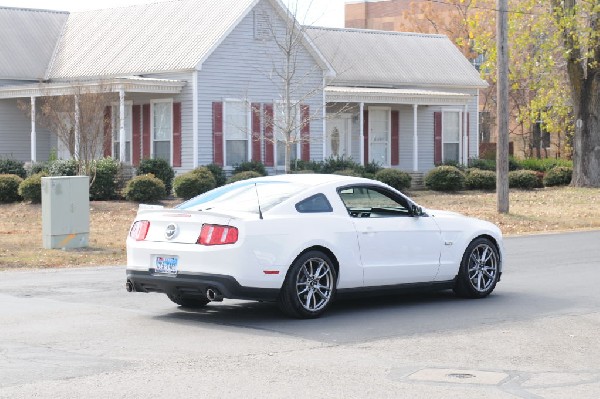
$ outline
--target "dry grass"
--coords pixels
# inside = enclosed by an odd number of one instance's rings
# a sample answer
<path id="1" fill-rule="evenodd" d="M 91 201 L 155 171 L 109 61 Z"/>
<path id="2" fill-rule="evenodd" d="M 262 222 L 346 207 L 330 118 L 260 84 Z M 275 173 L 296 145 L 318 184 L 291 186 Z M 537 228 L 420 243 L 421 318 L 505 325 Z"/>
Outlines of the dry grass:
<path id="1" fill-rule="evenodd" d="M 137 210 L 137 204 L 126 202 L 91 202 L 89 248 L 78 250 L 47 250 L 42 248 L 41 217 L 41 206 L 28 204 L 0 204 L 0 269 L 34 267 L 32 268 L 83 266 L 88 265 L 120 265 L 126 262 L 124 242 L 131 222 Z M 510 195 L 510 215 L 499 215 L 496 211 L 496 198 L 494 193 L 472 192 L 463 192 L 455 194 L 443 194 L 426 191 L 417 191 L 410 194 L 416 201 L 425 207 L 456 211 L 471 216 L 491 221 L 499 225 L 505 235 L 510 235 L 554 231 L 600 228 L 600 189 L 564 188 L 547 188 L 531 191 L 512 191 Z M 166 202 L 167 207 L 175 202 Z"/>
<path id="2" fill-rule="evenodd" d="M 538 189 L 530 191 L 510 190 L 510 214 L 497 214 L 496 193 L 489 193 L 468 191 L 455 194 L 441 194 L 428 191 L 421 191 L 413 193 L 412 198 L 422 205 L 429 208 L 455 211 L 465 215 L 475 217 L 493 222 L 500 227 L 504 235 L 527 234 L 554 231 L 565 231 L 600 228 L 600 189 L 563 187 Z"/>

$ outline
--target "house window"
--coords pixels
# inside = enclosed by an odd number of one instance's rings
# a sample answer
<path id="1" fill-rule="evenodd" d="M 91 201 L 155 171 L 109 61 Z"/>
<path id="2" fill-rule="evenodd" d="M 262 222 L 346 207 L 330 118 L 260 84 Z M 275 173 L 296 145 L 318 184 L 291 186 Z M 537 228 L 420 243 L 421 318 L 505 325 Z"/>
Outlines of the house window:
<path id="1" fill-rule="evenodd" d="M 442 132 L 443 146 L 443 162 L 452 162 L 459 163 L 460 161 L 461 147 L 460 149 L 461 126 L 460 122 L 461 118 L 461 112 L 455 111 L 443 112 Z"/>
<path id="2" fill-rule="evenodd" d="M 112 149 L 112 158 L 126 163 L 131 163 L 131 159 L 132 149 L 131 145 L 132 135 L 132 102 L 128 101 L 125 105 L 125 119 L 124 124 L 126 141 L 125 142 L 125 160 L 120 160 L 120 106 L 117 104 L 113 104 L 112 107 L 111 117 L 112 139 L 113 144 Z"/>
<path id="3" fill-rule="evenodd" d="M 299 147 L 298 142 L 300 138 L 299 129 L 300 123 L 299 112 L 299 108 L 297 105 L 291 108 L 289 118 L 286 118 L 286 110 L 283 103 L 275 103 L 274 108 L 274 128 L 276 144 L 275 148 L 276 154 L 276 164 L 278 168 L 285 168 L 285 162 L 286 142 L 289 141 L 290 147 L 290 162 L 293 162 L 299 158 Z M 288 139 L 286 132 L 290 131 Z"/>
<path id="4" fill-rule="evenodd" d="M 156 159 L 161 158 L 165 160 L 171 164 L 172 144 L 172 134 L 173 118 L 172 111 L 173 107 L 171 98 L 166 100 L 152 100 L 152 158 Z"/>
<path id="5" fill-rule="evenodd" d="M 390 147 L 391 119 L 390 114 L 392 109 L 385 107 L 369 107 L 369 129 L 368 133 L 369 143 L 369 148 L 368 152 L 370 160 L 376 162 L 381 165 L 390 165 Z"/>
<path id="6" fill-rule="evenodd" d="M 224 133 L 225 155 L 225 166 L 235 166 L 248 161 L 249 157 L 249 126 L 250 112 L 248 103 L 241 101 L 227 101 L 224 105 Z"/>

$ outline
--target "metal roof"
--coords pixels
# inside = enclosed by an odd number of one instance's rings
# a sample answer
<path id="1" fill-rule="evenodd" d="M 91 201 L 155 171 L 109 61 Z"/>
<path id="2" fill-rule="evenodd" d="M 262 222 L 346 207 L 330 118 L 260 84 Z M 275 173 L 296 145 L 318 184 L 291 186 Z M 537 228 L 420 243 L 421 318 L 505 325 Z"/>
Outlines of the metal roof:
<path id="1" fill-rule="evenodd" d="M 249 11 L 258 0 L 175 0 L 148 4 L 72 13 L 68 20 L 58 45 L 56 55 L 50 66 L 47 79 L 60 79 L 128 75 L 193 69 L 203 60 Z"/>
<path id="2" fill-rule="evenodd" d="M 67 12 L 0 7 L 0 79 L 29 80 L 36 80 L 43 79 L 56 46 L 57 41 L 64 25 L 69 15 Z"/>
<path id="3" fill-rule="evenodd" d="M 472 88 L 480 88 L 487 87 L 487 83 L 481 79 L 478 72 L 451 41 L 446 36 L 425 34 L 355 29 L 321 28 L 307 27 L 307 34 L 338 74 L 329 84 L 347 86 L 393 87 L 412 86 Z"/>

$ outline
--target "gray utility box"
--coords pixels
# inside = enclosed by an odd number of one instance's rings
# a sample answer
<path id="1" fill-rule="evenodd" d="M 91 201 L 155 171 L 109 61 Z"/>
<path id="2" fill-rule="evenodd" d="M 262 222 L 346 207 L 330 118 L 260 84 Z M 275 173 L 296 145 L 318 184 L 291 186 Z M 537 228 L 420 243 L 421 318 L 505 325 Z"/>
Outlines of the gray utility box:
<path id="1" fill-rule="evenodd" d="M 79 248 L 88 246 L 89 238 L 89 176 L 68 176 L 64 177 L 42 177 L 42 223 L 43 247 L 47 249 L 60 248 Z"/>

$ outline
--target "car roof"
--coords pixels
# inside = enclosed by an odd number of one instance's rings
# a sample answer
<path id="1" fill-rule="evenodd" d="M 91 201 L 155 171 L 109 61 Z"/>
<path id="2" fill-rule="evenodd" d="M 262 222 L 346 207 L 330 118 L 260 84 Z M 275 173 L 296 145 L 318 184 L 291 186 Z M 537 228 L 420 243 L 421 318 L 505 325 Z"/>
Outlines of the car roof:
<path id="1" fill-rule="evenodd" d="M 303 174 L 284 174 L 259 177 L 251 180 L 260 181 L 277 181 L 295 183 L 306 184 L 314 186 L 332 183 L 346 183 L 348 184 L 353 182 L 358 183 L 364 183 L 372 181 L 368 179 L 357 177 L 329 174 L 320 174 L 307 173 Z"/>

